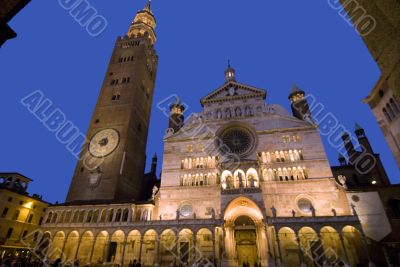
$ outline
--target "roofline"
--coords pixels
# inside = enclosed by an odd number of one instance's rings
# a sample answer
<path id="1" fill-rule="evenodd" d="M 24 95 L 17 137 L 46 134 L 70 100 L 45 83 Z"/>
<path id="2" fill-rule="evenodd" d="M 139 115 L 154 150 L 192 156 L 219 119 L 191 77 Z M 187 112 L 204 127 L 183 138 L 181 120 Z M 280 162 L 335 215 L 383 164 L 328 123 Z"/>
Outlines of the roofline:
<path id="1" fill-rule="evenodd" d="M 29 181 L 33 181 L 34 180 L 20 173 L 16 172 L 2 172 L 1 174 L 0 172 L 0 177 L 4 175 L 4 176 L 9 175 L 18 175 L 23 177 L 29 180 Z"/>

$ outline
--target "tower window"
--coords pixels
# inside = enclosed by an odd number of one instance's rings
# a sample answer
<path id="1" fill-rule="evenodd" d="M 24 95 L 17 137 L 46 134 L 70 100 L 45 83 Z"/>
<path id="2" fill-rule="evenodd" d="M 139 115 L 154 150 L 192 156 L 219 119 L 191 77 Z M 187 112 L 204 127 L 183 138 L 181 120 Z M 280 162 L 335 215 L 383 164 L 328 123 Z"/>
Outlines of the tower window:
<path id="1" fill-rule="evenodd" d="M 142 128 L 142 126 L 140 122 L 137 127 L 137 130 L 140 132 Z"/>
<path id="2" fill-rule="evenodd" d="M 14 215 L 13 218 L 13 220 L 18 220 L 20 212 L 21 211 L 17 210 Z"/>
<path id="3" fill-rule="evenodd" d="M 113 93 L 112 100 L 112 101 L 116 101 L 120 100 L 120 94 L 118 93 L 114 94 Z"/>
<path id="4" fill-rule="evenodd" d="M 33 214 L 30 214 L 29 218 L 28 219 L 28 223 L 31 223 L 33 219 Z"/>

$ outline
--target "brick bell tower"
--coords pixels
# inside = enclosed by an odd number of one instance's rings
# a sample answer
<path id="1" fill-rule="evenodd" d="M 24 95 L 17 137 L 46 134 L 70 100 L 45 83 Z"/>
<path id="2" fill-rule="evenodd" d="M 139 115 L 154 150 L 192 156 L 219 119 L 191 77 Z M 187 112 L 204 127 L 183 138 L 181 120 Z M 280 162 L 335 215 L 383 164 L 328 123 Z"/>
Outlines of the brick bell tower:
<path id="1" fill-rule="evenodd" d="M 68 203 L 84 202 L 93 203 L 104 201 L 118 201 L 141 200 L 143 191 L 143 179 L 146 157 L 146 148 L 151 111 L 158 61 L 158 57 L 154 47 L 156 40 L 155 30 L 156 22 L 149 1 L 143 10 L 138 11 L 125 37 L 119 37 L 116 42 L 86 137 L 88 142 L 83 149 L 81 159 L 78 163 L 70 186 L 66 201 Z"/>

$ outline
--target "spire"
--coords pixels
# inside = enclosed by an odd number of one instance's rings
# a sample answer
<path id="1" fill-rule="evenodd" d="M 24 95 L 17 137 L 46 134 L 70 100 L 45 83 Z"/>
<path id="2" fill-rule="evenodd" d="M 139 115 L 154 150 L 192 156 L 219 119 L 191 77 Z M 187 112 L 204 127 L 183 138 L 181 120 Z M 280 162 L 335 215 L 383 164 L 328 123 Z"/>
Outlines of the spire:
<path id="1" fill-rule="evenodd" d="M 299 95 L 303 95 L 304 97 L 305 93 L 305 92 L 299 88 L 296 84 L 293 84 L 291 90 L 289 94 L 289 98 L 290 100 L 294 97 L 292 96 Z"/>
<path id="2" fill-rule="evenodd" d="M 149 0 L 148 1 L 144 9 L 145 10 L 152 13 L 151 6 L 151 2 L 153 1 Z"/>
<path id="3" fill-rule="evenodd" d="M 225 82 L 227 83 L 231 81 L 236 81 L 236 71 L 231 67 L 230 60 L 228 60 L 228 66 L 226 70 L 225 71 Z"/>
<path id="4" fill-rule="evenodd" d="M 355 123 L 355 131 L 364 130 L 363 127 L 362 127 L 357 123 Z"/>
<path id="5" fill-rule="evenodd" d="M 151 8 L 151 0 L 148 0 L 148 1 L 145 7 L 141 10 L 137 12 L 135 17 L 131 25 L 127 34 L 129 38 L 141 38 L 146 37 L 151 40 L 149 41 L 153 44 L 154 44 L 156 40 L 156 36 L 155 31 L 156 23 L 154 15 Z"/>

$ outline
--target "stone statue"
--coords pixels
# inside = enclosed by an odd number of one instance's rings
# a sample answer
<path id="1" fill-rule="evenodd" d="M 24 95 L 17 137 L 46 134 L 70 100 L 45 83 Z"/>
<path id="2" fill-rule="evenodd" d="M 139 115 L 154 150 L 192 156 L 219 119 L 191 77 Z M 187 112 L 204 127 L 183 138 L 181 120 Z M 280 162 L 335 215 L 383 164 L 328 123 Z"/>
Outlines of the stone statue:
<path id="1" fill-rule="evenodd" d="M 215 219 L 216 217 L 216 216 L 214 208 L 213 209 L 212 207 L 211 212 L 212 219 Z"/>
<path id="2" fill-rule="evenodd" d="M 162 219 L 162 215 L 160 213 L 159 218 L 160 222 Z"/>
<path id="3" fill-rule="evenodd" d="M 179 220 L 180 218 L 180 213 L 178 209 L 176 212 L 176 220 Z"/>
<path id="4" fill-rule="evenodd" d="M 356 209 L 356 207 L 352 202 L 351 206 L 353 213 L 354 216 L 358 216 Z"/>
<path id="5" fill-rule="evenodd" d="M 193 217 L 196 221 L 197 217 L 196 213 L 193 213 Z"/>
<path id="6" fill-rule="evenodd" d="M 272 214 L 275 219 L 277 216 L 277 211 L 275 207 L 273 206 L 272 205 L 271 210 Z"/>
<path id="7" fill-rule="evenodd" d="M 295 210 L 292 210 L 292 217 L 296 217 L 296 213 Z"/>
<path id="8" fill-rule="evenodd" d="M 337 215 L 337 213 L 335 209 L 333 207 L 332 210 L 331 210 L 333 214 L 334 217 L 338 216 Z"/>
<path id="9" fill-rule="evenodd" d="M 238 173 L 239 185 L 240 188 L 243 188 L 243 178 L 241 173 Z"/>
<path id="10" fill-rule="evenodd" d="M 343 186 L 343 188 L 347 190 L 348 188 L 346 182 L 347 182 L 347 178 L 343 175 L 339 175 L 338 178 L 339 183 Z"/>
<path id="11" fill-rule="evenodd" d="M 157 186 L 154 186 L 152 190 L 152 195 L 151 200 L 154 200 L 155 198 L 155 196 L 158 191 L 158 190 Z"/>
<path id="12" fill-rule="evenodd" d="M 312 216 L 315 217 L 316 217 L 316 211 L 313 205 L 312 207 L 311 205 L 310 209 L 312 213 Z"/>

